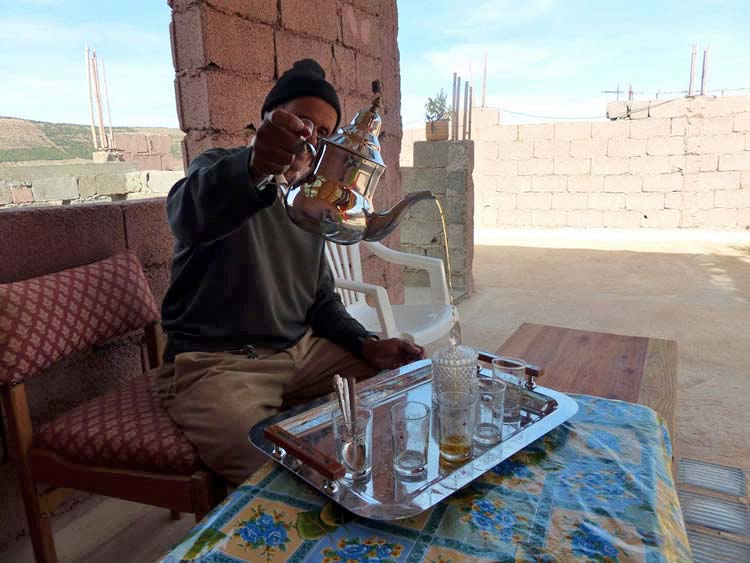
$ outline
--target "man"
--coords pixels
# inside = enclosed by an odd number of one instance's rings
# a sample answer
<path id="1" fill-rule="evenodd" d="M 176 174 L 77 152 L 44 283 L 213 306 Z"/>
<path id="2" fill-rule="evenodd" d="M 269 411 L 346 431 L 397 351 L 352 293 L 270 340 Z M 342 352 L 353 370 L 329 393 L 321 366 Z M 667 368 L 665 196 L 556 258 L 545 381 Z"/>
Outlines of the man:
<path id="1" fill-rule="evenodd" d="M 325 72 L 313 59 L 299 61 L 279 79 L 266 98 L 252 147 L 207 150 L 191 163 L 186 178 L 174 185 L 167 198 L 168 223 L 176 239 L 170 285 L 162 305 L 163 326 L 167 334 L 166 363 L 159 385 L 168 413 L 196 447 L 204 463 L 233 483 L 243 482 L 264 459 L 248 442 L 248 428 L 283 408 L 331 391 L 334 373 L 364 379 L 383 369 L 393 368 L 423 357 L 423 349 L 400 339 L 378 340 L 346 312 L 337 293 L 324 255 L 322 239 L 297 227 L 289 219 L 279 195 L 279 183 L 292 182 L 307 173 L 312 160 L 300 147 L 302 138 L 314 143 L 336 131 L 342 114 L 335 89 L 325 80 Z"/>

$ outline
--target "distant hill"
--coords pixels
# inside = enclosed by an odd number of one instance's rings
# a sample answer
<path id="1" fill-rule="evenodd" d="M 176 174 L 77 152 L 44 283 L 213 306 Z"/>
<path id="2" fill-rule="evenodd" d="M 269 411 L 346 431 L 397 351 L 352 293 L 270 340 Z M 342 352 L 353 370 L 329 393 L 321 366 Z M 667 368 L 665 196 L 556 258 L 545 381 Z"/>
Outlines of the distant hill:
<path id="1" fill-rule="evenodd" d="M 46 160 L 91 159 L 94 148 L 91 136 L 90 126 L 86 125 L 54 123 L 7 117 L 0 117 L 0 162 L 17 162 Z M 177 158 L 181 159 L 181 141 L 184 135 L 179 129 L 156 127 L 113 127 L 113 132 L 142 132 L 156 134 L 168 134 L 172 139 L 171 153 Z"/>

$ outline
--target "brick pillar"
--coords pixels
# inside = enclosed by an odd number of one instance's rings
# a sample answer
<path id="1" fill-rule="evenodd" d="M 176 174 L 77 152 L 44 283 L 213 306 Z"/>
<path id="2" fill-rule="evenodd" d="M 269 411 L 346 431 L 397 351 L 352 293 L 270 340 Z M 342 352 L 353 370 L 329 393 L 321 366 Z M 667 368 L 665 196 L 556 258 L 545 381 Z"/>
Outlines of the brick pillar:
<path id="1" fill-rule="evenodd" d="M 276 79 L 298 59 L 316 58 L 338 91 L 342 104 L 342 121 L 347 122 L 372 99 L 372 82 L 380 79 L 385 110 L 381 140 L 384 160 L 388 166 L 375 195 L 375 207 L 379 210 L 392 206 L 401 196 L 399 153 L 401 142 L 399 56 L 397 44 L 396 0 L 168 0 L 173 12 L 170 28 L 179 124 L 186 134 L 182 151 L 187 162 L 208 148 L 238 146 L 244 143 L 242 130 L 249 123 L 259 124 L 262 102 Z M 394 303 L 403 301 L 402 271 L 399 267 L 384 264 L 367 257 L 364 266 L 366 281 L 386 286 Z M 389 246 L 398 246 L 398 232 L 386 241 Z"/>

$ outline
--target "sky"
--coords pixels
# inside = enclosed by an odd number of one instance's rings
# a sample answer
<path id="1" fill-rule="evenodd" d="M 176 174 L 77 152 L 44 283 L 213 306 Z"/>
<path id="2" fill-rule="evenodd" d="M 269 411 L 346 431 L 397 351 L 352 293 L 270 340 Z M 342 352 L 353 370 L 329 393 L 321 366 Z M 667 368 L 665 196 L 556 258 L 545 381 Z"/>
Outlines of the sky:
<path id="1" fill-rule="evenodd" d="M 613 94 L 602 94 L 603 90 L 627 89 L 631 83 L 638 99 L 653 98 L 657 92 L 687 90 L 692 44 L 698 44 L 697 78 L 699 82 L 703 49 L 710 44 L 709 89 L 747 88 L 750 93 L 750 0 L 462 0 L 399 0 L 399 44 L 401 60 L 402 114 L 404 128 L 417 126 L 424 121 L 424 103 L 442 88 L 450 93 L 453 71 L 474 85 L 475 106 L 481 102 L 483 58 L 487 55 L 486 106 L 501 108 L 501 122 L 512 123 L 602 117 Z M 170 11 L 165 0 L 94 1 L 68 0 L 0 0 L 0 74 L 4 87 L 0 89 L 0 115 L 58 122 L 88 123 L 84 46 L 95 47 L 105 64 L 114 126 L 177 126 L 169 35 Z"/>

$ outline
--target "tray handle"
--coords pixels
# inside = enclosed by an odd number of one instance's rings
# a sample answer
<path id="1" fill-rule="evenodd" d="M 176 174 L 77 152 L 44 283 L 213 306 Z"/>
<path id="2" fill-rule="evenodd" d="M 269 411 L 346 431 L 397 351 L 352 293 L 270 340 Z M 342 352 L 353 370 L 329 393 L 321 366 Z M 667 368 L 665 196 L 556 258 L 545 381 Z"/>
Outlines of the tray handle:
<path id="1" fill-rule="evenodd" d="M 534 389 L 536 385 L 535 383 L 535 379 L 543 376 L 544 372 L 543 368 L 535 364 L 527 363 L 525 388 L 530 389 Z M 501 357 L 500 356 L 479 350 L 478 355 L 479 361 L 491 363 L 493 359 Z"/>
<path id="2" fill-rule="evenodd" d="M 328 480 L 333 481 L 343 478 L 345 474 L 345 469 L 342 464 L 319 451 L 289 432 L 285 430 L 277 424 L 268 427 L 264 429 L 264 437 L 274 444 L 283 448 L 301 462 L 309 466 Z"/>

